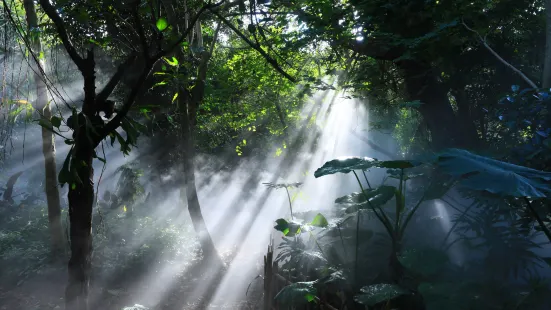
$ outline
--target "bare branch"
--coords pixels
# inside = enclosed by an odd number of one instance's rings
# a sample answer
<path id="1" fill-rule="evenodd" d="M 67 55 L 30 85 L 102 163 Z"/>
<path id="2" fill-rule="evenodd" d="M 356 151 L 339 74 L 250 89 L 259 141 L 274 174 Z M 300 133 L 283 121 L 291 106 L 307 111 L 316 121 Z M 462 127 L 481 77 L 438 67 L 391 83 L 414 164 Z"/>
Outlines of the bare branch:
<path id="1" fill-rule="evenodd" d="M 86 65 L 84 64 L 85 60 L 79 54 L 75 48 L 68 35 L 67 31 L 61 18 L 49 0 L 40 0 L 39 2 L 41 6 L 44 11 L 53 22 L 57 30 L 59 36 L 66 50 L 73 61 L 77 65 L 78 69 L 82 72 L 86 71 L 87 69 Z"/>
<path id="2" fill-rule="evenodd" d="M 267 54 L 259 45 L 254 43 L 250 40 L 240 31 L 231 23 L 226 19 L 218 12 L 209 8 L 210 11 L 216 16 L 226 25 L 233 31 L 243 40 L 249 45 L 261 54 L 265 59 L 275 70 L 281 74 L 286 78 L 292 82 L 295 83 L 297 80 L 282 69 L 277 62 L 277 61 Z"/>
<path id="3" fill-rule="evenodd" d="M 463 26 L 468 30 L 476 34 L 479 39 L 486 49 L 488 49 L 497 59 L 523 78 L 532 88 L 536 89 L 539 87 L 530 79 L 521 71 L 506 61 L 489 46 L 485 38 L 484 36 L 484 38 L 475 30 L 466 25 L 466 24 L 463 20 L 462 22 Z"/>

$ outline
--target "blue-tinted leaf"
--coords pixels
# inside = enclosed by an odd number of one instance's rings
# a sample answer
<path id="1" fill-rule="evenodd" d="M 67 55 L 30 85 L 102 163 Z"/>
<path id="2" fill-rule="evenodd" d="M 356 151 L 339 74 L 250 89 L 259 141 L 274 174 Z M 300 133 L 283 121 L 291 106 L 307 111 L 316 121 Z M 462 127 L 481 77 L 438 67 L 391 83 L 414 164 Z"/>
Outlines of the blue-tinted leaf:
<path id="1" fill-rule="evenodd" d="M 483 191 L 502 196 L 543 198 L 551 194 L 551 173 L 524 167 L 500 161 L 471 153 L 465 150 L 457 149 L 448 149 L 439 155 L 436 165 L 440 171 L 454 177 L 459 178 L 460 185 L 472 190 Z"/>

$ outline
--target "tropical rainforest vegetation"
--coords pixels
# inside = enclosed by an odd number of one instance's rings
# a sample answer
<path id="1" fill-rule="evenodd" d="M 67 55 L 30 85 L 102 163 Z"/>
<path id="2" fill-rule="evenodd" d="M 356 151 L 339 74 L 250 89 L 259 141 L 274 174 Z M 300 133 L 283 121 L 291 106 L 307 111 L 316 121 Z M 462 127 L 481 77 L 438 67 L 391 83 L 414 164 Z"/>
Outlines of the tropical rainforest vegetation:
<path id="1" fill-rule="evenodd" d="M 2 0 L 0 43 L 1 88 L 0 125 L 0 309 L 364 309 L 551 309 L 551 1 L 473 0 L 338 0 L 218 0 L 127 0 Z"/>

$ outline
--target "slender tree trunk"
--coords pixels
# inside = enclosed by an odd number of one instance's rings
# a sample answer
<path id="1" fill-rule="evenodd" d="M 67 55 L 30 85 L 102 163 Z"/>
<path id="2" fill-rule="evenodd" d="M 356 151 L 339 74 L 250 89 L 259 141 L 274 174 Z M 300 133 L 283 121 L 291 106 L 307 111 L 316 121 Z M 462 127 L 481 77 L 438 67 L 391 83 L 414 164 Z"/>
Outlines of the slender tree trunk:
<path id="1" fill-rule="evenodd" d="M 42 139 L 42 147 L 44 159 L 45 173 L 45 188 L 48 210 L 49 227 L 51 242 L 52 252 L 55 256 L 63 253 L 65 246 L 63 230 L 61 220 L 61 213 L 60 198 L 57 180 L 57 170 L 55 158 L 55 143 L 54 134 L 44 127 L 41 127 Z M 34 1 L 30 0 L 24 0 L 24 6 L 26 13 L 27 24 L 30 36 L 31 47 L 36 57 L 38 62 L 34 62 L 33 68 L 36 74 L 34 80 L 37 98 L 35 104 L 36 109 L 42 112 L 40 116 L 49 121 L 53 115 L 48 101 L 47 90 L 43 74 L 44 65 L 42 59 L 42 51 L 41 44 L 38 32 L 34 31 L 38 26 L 37 14 L 35 8 Z"/>
<path id="2" fill-rule="evenodd" d="M 543 77 L 542 88 L 551 88 L 551 0 L 545 0 L 545 6 L 546 28 L 545 32 L 546 36 L 546 43 L 544 57 Z"/>
<path id="3" fill-rule="evenodd" d="M 195 177 L 194 148 L 193 130 L 188 111 L 188 107 L 189 101 L 185 99 L 189 94 L 181 94 L 178 100 L 182 132 L 183 163 L 184 169 L 185 192 L 187 201 L 188 209 L 194 228 L 198 236 L 204 257 L 221 266 L 222 262 L 219 257 L 213 241 L 207 227 L 202 214 L 197 192 Z"/>
<path id="4" fill-rule="evenodd" d="M 209 260 L 214 265 L 221 267 L 223 263 L 217 251 L 204 219 L 198 197 L 195 176 L 195 150 L 194 131 L 196 120 L 197 109 L 199 105 L 203 100 L 207 66 L 211 54 L 203 51 L 198 71 L 198 75 L 191 94 L 185 87 L 179 88 L 178 107 L 180 115 L 182 152 L 183 150 L 184 186 L 188 210 L 194 229 L 198 236 L 203 253 L 205 259 Z M 197 42 L 196 47 L 203 47 L 202 32 L 200 23 L 198 20 L 195 25 L 189 25 L 189 14 L 185 13 L 184 30 L 193 27 L 197 33 Z M 187 38 L 189 43 L 194 44 L 191 32 Z M 178 57 L 183 58 L 188 57 L 179 50 Z M 187 3 L 184 0 L 184 6 L 187 7 Z M 184 199 L 182 190 L 182 200 Z M 172 19 L 174 17 L 169 14 Z"/>

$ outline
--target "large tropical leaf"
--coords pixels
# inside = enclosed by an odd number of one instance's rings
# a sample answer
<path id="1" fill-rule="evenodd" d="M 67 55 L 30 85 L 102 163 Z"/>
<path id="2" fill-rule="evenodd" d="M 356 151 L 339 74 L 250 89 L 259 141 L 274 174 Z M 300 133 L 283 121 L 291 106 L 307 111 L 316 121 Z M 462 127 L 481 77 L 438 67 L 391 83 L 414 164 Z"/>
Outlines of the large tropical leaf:
<path id="1" fill-rule="evenodd" d="M 322 167 L 317 169 L 313 175 L 317 178 L 326 175 L 338 173 L 348 173 L 354 170 L 366 170 L 374 167 L 378 168 L 401 169 L 414 168 L 422 163 L 418 161 L 406 160 L 398 160 L 380 161 L 376 159 L 367 157 L 342 157 L 326 162 Z"/>
<path id="2" fill-rule="evenodd" d="M 354 299 L 356 302 L 372 307 L 379 303 L 391 300 L 400 296 L 409 294 L 409 292 L 399 286 L 391 284 L 376 284 L 374 285 L 366 286 L 361 289 L 361 294 L 355 296 Z"/>
<path id="3" fill-rule="evenodd" d="M 365 209 L 371 207 L 377 208 L 382 206 L 392 199 L 397 192 L 397 189 L 393 186 L 383 185 L 377 188 L 365 190 L 363 193 L 359 192 L 355 192 L 345 196 L 340 197 L 335 200 L 335 203 L 339 204 L 343 204 L 352 205 L 346 209 L 345 213 L 351 213 L 355 212 L 359 209 Z M 369 199 L 369 204 L 367 203 L 367 199 Z"/>
<path id="4" fill-rule="evenodd" d="M 439 155 L 436 164 L 439 170 L 452 176 L 460 179 L 459 184 L 471 190 L 483 191 L 502 196 L 542 198 L 551 195 L 551 173 L 528 168 L 496 160 L 471 153 L 465 150 L 457 149 L 448 149 Z"/>
<path id="5" fill-rule="evenodd" d="M 314 300 L 317 293 L 315 286 L 315 281 L 309 282 L 299 282 L 291 284 L 285 287 L 276 295 L 274 299 L 280 306 L 285 307 L 299 306 L 305 304 Z"/>
<path id="6" fill-rule="evenodd" d="M 314 174 L 315 177 L 318 178 L 322 176 L 338 173 L 348 173 L 354 170 L 366 170 L 373 167 L 377 163 L 377 159 L 366 157 L 342 157 L 326 162 L 322 167 L 317 169 Z"/>

